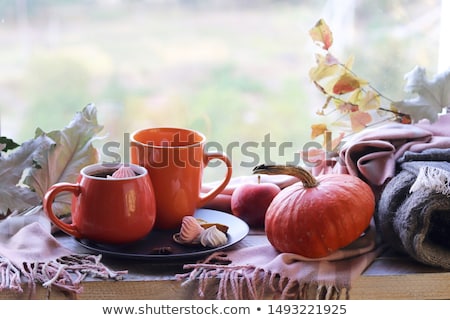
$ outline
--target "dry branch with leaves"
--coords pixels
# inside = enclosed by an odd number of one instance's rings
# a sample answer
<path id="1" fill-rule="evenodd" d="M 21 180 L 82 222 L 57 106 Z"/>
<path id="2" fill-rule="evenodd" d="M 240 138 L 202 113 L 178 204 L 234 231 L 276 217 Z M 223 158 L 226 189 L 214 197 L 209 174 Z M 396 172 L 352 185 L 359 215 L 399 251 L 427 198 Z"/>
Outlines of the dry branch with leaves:
<path id="1" fill-rule="evenodd" d="M 352 70 L 354 58 L 350 57 L 344 64 L 330 52 L 333 42 L 333 35 L 329 27 L 321 18 L 309 32 L 310 36 L 319 49 L 316 55 L 316 64 L 309 72 L 310 79 L 325 97 L 325 103 L 316 111 L 319 116 L 339 115 L 330 122 L 317 123 L 312 125 L 311 138 L 313 139 L 339 128 L 339 134 L 332 144 L 337 145 L 346 135 L 358 132 L 368 127 L 389 121 L 393 121 L 405 124 L 410 124 L 425 119 L 434 122 L 438 116 L 450 103 L 450 70 L 440 74 L 430 81 L 425 78 L 425 68 L 416 67 L 405 76 L 406 81 L 405 92 L 417 94 L 417 97 L 400 101 L 394 101 L 385 96 L 371 85 L 370 82 L 356 75 Z"/>

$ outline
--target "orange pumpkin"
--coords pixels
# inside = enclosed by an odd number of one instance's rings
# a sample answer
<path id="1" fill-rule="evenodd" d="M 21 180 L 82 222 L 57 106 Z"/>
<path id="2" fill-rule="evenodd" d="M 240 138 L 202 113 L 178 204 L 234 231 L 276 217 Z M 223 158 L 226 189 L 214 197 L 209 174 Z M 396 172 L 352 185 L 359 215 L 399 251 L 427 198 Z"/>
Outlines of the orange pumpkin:
<path id="1" fill-rule="evenodd" d="M 254 174 L 289 174 L 298 177 L 300 181 L 282 190 L 275 196 L 267 210 L 265 218 L 265 229 L 269 242 L 280 252 L 294 253 L 310 258 L 319 258 L 327 256 L 333 252 L 350 244 L 361 236 L 369 225 L 375 209 L 375 197 L 370 187 L 358 177 L 346 174 L 325 174 L 316 178 L 303 168 L 276 165 L 272 166 L 260 165 L 253 169 Z"/>

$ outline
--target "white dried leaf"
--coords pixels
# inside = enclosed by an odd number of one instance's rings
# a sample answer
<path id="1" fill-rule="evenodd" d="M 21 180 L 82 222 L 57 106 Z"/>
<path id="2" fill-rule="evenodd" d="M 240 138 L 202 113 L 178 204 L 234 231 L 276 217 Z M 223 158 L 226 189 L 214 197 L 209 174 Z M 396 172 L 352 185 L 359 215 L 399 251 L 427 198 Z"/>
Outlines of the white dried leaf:
<path id="1" fill-rule="evenodd" d="M 0 159 L 0 215 L 5 214 L 9 211 L 21 211 L 40 204 L 49 187 L 58 182 L 68 182 L 75 183 L 82 167 L 97 162 L 99 157 L 98 152 L 91 143 L 96 135 L 103 127 L 97 124 L 95 105 L 90 104 L 75 116 L 71 123 L 62 130 L 46 133 L 37 128 L 35 138 L 24 143 L 9 153 L 3 153 Z M 56 199 L 54 206 L 55 215 L 63 215 L 70 212 L 70 194 L 61 193 Z"/>
<path id="2" fill-rule="evenodd" d="M 98 152 L 92 144 L 96 134 L 104 128 L 97 123 L 96 110 L 95 105 L 91 104 L 84 108 L 81 112 L 78 112 L 68 126 L 61 130 L 45 133 L 38 129 L 37 131 L 40 135 L 47 136 L 53 140 L 54 144 L 44 153 L 33 159 L 37 165 L 30 169 L 24 179 L 24 183 L 34 189 L 38 196 L 42 199 L 49 188 L 53 185 L 59 182 L 68 182 L 75 183 L 82 168 L 87 165 L 98 162 L 99 158 Z M 70 211 L 71 194 L 61 194 L 55 199 L 54 210 L 56 215 L 63 215 Z"/>
<path id="3" fill-rule="evenodd" d="M 426 78 L 426 70 L 421 67 L 415 67 L 414 69 L 405 75 L 406 82 L 405 91 L 409 93 L 417 94 L 416 98 L 407 99 L 393 103 L 393 106 L 397 108 L 399 111 L 410 115 L 413 121 L 417 122 L 423 119 L 427 119 L 433 122 L 437 120 L 439 113 L 441 113 L 444 108 L 450 105 L 450 69 L 435 76 L 431 81 Z"/>
<path id="4" fill-rule="evenodd" d="M 54 142 L 49 138 L 45 136 L 40 136 L 25 142 L 11 153 L 5 154 L 0 158 L 0 215 L 5 214 L 8 210 L 23 210 L 39 204 L 40 200 L 34 190 L 20 183 L 24 172 L 36 164 L 34 159 L 38 158 L 45 154 Z"/>

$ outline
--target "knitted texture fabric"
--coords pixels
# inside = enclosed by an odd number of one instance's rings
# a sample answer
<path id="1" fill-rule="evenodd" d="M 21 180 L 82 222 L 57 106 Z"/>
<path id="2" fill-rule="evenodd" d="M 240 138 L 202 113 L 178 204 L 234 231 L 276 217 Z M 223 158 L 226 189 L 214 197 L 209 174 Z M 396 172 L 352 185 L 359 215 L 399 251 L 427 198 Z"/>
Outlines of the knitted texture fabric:
<path id="1" fill-rule="evenodd" d="M 29 287 L 29 298 L 33 298 L 37 282 L 47 289 L 55 288 L 67 293 L 73 297 L 82 292 L 82 282 L 87 276 L 108 279 L 121 279 L 127 271 L 113 271 L 102 264 L 100 255 L 84 254 L 77 254 L 62 246 L 51 233 L 49 220 L 40 214 L 10 217 L 0 222 L 0 290 L 12 290 L 22 294 L 24 287 Z"/>
<path id="2" fill-rule="evenodd" d="M 418 153 L 407 151 L 398 161 L 400 170 L 386 185 L 381 195 L 375 215 L 375 222 L 382 239 L 393 248 L 410 256 L 416 260 L 427 265 L 450 269 L 450 149 L 429 149 Z"/>
<path id="3" fill-rule="evenodd" d="M 369 229 L 358 239 L 348 246 L 337 251 L 326 257 L 318 259 L 309 259 L 296 254 L 278 252 L 270 244 L 214 253 L 203 261 L 193 264 L 185 264 L 184 268 L 191 271 L 187 273 L 177 275 L 178 279 L 183 281 L 183 286 L 198 279 L 198 296 L 203 299 L 215 286 L 218 280 L 217 299 L 329 299 L 350 298 L 351 288 L 353 281 L 362 274 L 367 267 L 381 254 L 383 247 L 377 245 L 375 225 L 372 223 Z"/>

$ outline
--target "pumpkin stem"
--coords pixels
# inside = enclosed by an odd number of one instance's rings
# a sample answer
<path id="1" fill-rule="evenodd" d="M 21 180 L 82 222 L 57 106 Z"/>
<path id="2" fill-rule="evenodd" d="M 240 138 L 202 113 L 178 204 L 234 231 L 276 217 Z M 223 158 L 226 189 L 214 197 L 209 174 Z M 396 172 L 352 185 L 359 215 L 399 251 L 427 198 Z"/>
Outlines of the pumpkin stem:
<path id="1" fill-rule="evenodd" d="M 305 188 L 311 188 L 316 187 L 319 183 L 311 173 L 302 167 L 289 165 L 266 165 L 262 164 L 257 166 L 253 169 L 253 174 L 265 174 L 274 175 L 281 174 L 294 176 L 299 178 Z"/>

